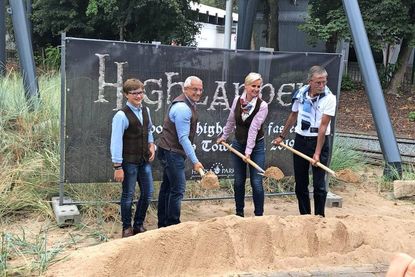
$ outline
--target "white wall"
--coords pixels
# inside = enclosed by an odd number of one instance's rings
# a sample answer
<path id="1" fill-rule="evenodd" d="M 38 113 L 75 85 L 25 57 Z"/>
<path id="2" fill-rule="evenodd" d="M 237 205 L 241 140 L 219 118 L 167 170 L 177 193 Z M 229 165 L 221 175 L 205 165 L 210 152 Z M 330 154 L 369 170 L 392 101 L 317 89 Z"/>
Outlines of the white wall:
<path id="1" fill-rule="evenodd" d="M 224 33 L 218 33 L 217 30 L 217 25 L 206 23 L 200 23 L 201 25 L 200 34 L 196 36 L 196 44 L 198 47 L 209 48 L 224 48 Z M 231 49 L 236 49 L 236 34 L 232 32 L 231 37 Z"/>

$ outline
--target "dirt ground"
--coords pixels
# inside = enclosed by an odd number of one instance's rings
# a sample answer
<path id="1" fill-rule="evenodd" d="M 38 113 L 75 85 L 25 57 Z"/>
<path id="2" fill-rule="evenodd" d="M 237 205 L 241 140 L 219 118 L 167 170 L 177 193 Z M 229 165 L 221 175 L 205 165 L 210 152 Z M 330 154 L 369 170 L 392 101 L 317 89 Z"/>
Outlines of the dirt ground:
<path id="1" fill-rule="evenodd" d="M 296 199 L 292 196 L 265 197 L 265 217 L 254 217 L 252 201 L 246 200 L 245 219 L 234 216 L 234 200 L 194 202 L 182 202 L 182 224 L 157 230 L 156 214 L 153 207 L 148 214 L 146 226 L 150 231 L 125 239 L 121 239 L 120 222 L 105 223 L 102 232 L 108 234 L 109 241 L 98 245 L 93 238 L 66 248 L 59 256 L 63 259 L 49 268 L 44 276 L 235 276 L 239 274 L 315 270 L 323 270 L 335 267 L 370 265 L 387 265 L 394 253 L 403 251 L 415 257 L 415 199 L 395 200 L 390 192 L 384 192 L 381 188 L 382 168 L 367 167 L 361 170 L 359 183 L 339 183 L 330 190 L 342 198 L 342 208 L 326 208 L 326 218 L 311 216 L 299 216 Z M 355 93 L 347 92 L 341 95 L 336 126 L 338 131 L 371 134 L 376 134 L 367 98 L 361 90 Z M 48 228 L 48 244 L 71 240 L 75 234 L 86 231 L 77 227 L 57 228 L 54 222 L 30 218 L 23 218 L 0 227 L 7 232 L 18 233 L 25 229 L 27 235 L 35 235 Z M 415 139 L 415 122 L 409 121 L 408 113 L 415 110 L 415 101 L 413 96 L 406 95 L 399 98 L 395 96 L 386 96 L 391 118 L 397 137 Z"/>
<path id="2" fill-rule="evenodd" d="M 372 114 L 367 96 L 363 90 L 354 91 L 342 92 L 339 99 L 338 114 L 336 122 L 336 130 L 348 133 L 356 133 L 376 135 L 376 131 Z M 398 96 L 390 94 L 384 96 L 391 122 L 396 136 L 400 138 L 404 138 L 415 139 L 415 121 L 410 121 L 409 116 L 409 112 L 415 112 L 415 89 L 410 93 L 406 93 Z"/>
<path id="3" fill-rule="evenodd" d="M 359 183 L 339 183 L 331 191 L 342 198 L 342 208 L 326 208 L 326 218 L 298 215 L 296 200 L 292 197 L 266 197 L 265 217 L 253 217 L 253 206 L 251 201 L 246 202 L 246 218 L 234 217 L 234 202 L 230 200 L 203 202 L 184 202 L 182 209 L 182 224 L 156 230 L 156 217 L 154 212 L 149 213 L 147 225 L 149 231 L 126 239 L 120 239 L 119 226 L 111 227 L 112 234 L 109 242 L 94 246 L 69 249 L 63 254 L 70 254 L 67 258 L 50 267 L 44 276 L 232 276 L 245 273 L 259 273 L 289 271 L 322 270 L 335 267 L 370 265 L 387 265 L 395 252 L 405 252 L 415 256 L 415 200 L 394 200 L 390 193 L 380 192 L 379 179 L 382 173 L 378 168 L 363 169 Z M 64 237 L 73 227 L 55 230 L 50 236 Z"/>

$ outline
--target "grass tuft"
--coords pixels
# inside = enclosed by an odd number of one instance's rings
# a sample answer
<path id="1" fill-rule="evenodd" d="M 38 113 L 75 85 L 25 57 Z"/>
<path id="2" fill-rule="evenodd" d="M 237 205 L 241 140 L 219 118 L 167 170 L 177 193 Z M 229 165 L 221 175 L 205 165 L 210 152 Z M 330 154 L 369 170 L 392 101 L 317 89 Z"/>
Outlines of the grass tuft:
<path id="1" fill-rule="evenodd" d="M 10 71 L 6 77 L 0 79 L 0 164 L 2 168 L 0 175 L 0 218 L 28 212 L 37 212 L 46 217 L 52 217 L 53 213 L 49 204 L 46 199 L 50 199 L 50 195 L 56 195 L 58 191 L 59 169 L 59 136 L 60 96 L 60 75 L 54 75 L 50 76 L 46 75 L 39 77 L 39 88 L 41 96 L 37 110 L 31 111 L 25 98 L 22 77 Z"/>
<path id="2" fill-rule="evenodd" d="M 335 136 L 334 139 L 332 155 L 330 163 L 330 168 L 335 171 L 337 171 L 348 168 L 357 171 L 367 164 L 367 161 L 363 154 L 353 149 L 353 145 L 346 139 L 341 137 Z"/>

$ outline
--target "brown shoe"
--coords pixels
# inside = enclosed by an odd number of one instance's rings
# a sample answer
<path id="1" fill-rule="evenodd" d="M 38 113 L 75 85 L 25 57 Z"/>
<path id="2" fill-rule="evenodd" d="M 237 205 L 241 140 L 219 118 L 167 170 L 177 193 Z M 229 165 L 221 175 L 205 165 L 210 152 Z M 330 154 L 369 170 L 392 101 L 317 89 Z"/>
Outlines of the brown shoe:
<path id="1" fill-rule="evenodd" d="M 124 238 L 129 237 L 135 235 L 133 234 L 133 230 L 130 226 L 129 228 L 123 230 L 122 233 L 122 238 Z"/>
<path id="2" fill-rule="evenodd" d="M 136 235 L 136 234 L 145 232 L 148 230 L 142 225 L 137 226 L 139 227 L 134 227 L 133 230 L 133 234 Z"/>

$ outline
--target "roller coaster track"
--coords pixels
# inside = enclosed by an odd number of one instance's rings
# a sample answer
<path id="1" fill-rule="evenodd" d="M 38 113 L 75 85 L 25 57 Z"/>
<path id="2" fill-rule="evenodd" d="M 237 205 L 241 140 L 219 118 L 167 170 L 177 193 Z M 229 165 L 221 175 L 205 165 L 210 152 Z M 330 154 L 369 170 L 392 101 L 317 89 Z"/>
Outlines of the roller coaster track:
<path id="1" fill-rule="evenodd" d="M 337 136 L 346 140 L 346 143 L 356 150 L 363 153 L 366 158 L 368 158 L 369 163 L 379 164 L 383 162 L 384 158 L 380 145 L 378 137 L 366 135 L 345 133 L 337 132 L 336 134 Z M 401 155 L 402 163 L 412 164 L 415 165 L 415 140 L 411 139 L 407 139 L 397 138 L 398 148 Z"/>

